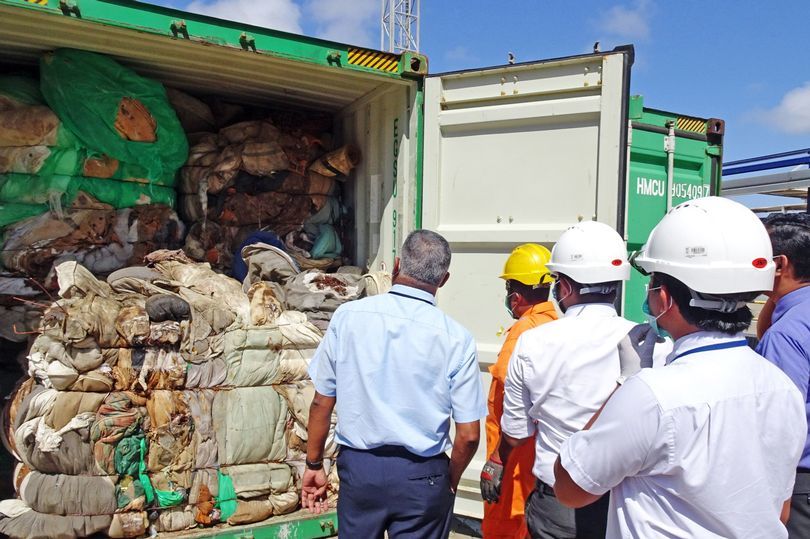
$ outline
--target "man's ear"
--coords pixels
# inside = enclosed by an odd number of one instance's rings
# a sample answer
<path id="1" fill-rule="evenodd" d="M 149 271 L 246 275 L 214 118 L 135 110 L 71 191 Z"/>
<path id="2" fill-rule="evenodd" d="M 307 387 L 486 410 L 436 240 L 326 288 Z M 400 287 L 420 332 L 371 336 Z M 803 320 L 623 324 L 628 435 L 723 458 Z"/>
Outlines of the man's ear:
<path id="1" fill-rule="evenodd" d="M 392 271 L 392 277 L 396 277 L 400 272 L 400 264 L 401 260 L 400 257 L 395 257 L 394 263 Z"/>
<path id="2" fill-rule="evenodd" d="M 674 298 L 666 286 L 667 285 L 661 285 L 661 288 L 657 292 L 659 296 L 659 300 L 661 301 L 661 307 L 663 315 L 667 314 L 674 311 L 680 313 L 678 306 L 674 300 Z"/>
<path id="3" fill-rule="evenodd" d="M 788 269 L 790 265 L 789 259 L 784 255 L 778 255 L 773 258 L 776 268 L 775 277 L 782 277 Z"/>
<path id="4" fill-rule="evenodd" d="M 448 280 L 450 276 L 450 272 L 446 272 L 441 282 L 438 287 L 440 288 L 443 287 Z"/>

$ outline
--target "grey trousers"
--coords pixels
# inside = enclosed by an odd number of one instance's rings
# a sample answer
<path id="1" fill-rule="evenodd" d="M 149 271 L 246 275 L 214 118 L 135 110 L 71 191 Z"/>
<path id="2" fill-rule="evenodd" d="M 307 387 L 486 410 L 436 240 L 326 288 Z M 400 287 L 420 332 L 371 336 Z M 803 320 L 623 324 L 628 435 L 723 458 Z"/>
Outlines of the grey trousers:
<path id="1" fill-rule="evenodd" d="M 609 495 L 604 496 L 596 502 L 583 508 L 576 510 L 563 506 L 555 497 L 552 487 L 538 480 L 526 503 L 525 516 L 528 529 L 532 539 L 604 539 L 606 532 L 607 512 L 609 500 Z"/>
<path id="2" fill-rule="evenodd" d="M 787 527 L 790 539 L 803 539 L 810 538 L 810 471 L 798 471 L 796 477 L 793 495 L 791 499 L 791 510 Z"/>

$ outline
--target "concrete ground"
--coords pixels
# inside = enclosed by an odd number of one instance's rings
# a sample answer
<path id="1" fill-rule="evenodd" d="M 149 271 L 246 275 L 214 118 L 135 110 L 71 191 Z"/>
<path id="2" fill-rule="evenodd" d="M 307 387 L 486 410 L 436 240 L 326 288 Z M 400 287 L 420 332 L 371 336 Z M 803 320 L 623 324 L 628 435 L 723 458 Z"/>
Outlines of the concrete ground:
<path id="1" fill-rule="evenodd" d="M 481 524 L 480 520 L 464 517 L 455 516 L 452 528 L 449 538 L 454 539 L 481 538 Z"/>

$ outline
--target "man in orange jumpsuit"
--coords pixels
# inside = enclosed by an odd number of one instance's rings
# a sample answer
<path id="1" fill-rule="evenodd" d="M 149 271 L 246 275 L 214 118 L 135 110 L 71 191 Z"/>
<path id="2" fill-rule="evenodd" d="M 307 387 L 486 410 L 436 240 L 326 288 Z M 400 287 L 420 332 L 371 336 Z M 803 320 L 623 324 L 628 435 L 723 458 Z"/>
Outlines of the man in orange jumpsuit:
<path id="1" fill-rule="evenodd" d="M 504 387 L 509 361 L 518 338 L 525 331 L 556 319 L 557 314 L 552 303 L 548 301 L 551 278 L 545 264 L 549 262 L 551 254 L 545 247 L 535 244 L 524 244 L 514 249 L 506 262 L 503 273 L 500 277 L 506 281 L 506 307 L 516 321 L 510 328 L 496 362 L 490 369 L 492 380 L 488 401 L 489 413 L 486 420 L 487 456 L 497 450 L 501 434 L 500 424 L 503 409 Z M 535 455 L 534 444 L 524 444 L 514 450 L 505 468 L 499 501 L 493 504 L 485 503 L 482 530 L 484 539 L 507 538 L 524 538 L 528 535 L 524 517 L 525 501 L 534 488 L 535 480 L 532 471 Z"/>

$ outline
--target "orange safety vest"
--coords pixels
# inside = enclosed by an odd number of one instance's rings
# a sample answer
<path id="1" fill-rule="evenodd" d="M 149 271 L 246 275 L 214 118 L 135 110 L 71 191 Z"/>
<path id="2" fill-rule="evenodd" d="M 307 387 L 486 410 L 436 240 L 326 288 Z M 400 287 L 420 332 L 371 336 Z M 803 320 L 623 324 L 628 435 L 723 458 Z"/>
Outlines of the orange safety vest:
<path id="1" fill-rule="evenodd" d="M 532 473 L 535 456 L 535 443 L 527 442 L 513 451 L 505 468 L 499 502 L 495 504 L 484 503 L 484 518 L 481 526 L 484 539 L 507 538 L 524 538 L 528 536 L 524 515 L 525 503 L 535 484 L 535 479 Z M 489 370 L 493 378 L 488 399 L 488 415 L 486 419 L 487 454 L 489 456 L 497 449 L 501 435 L 500 423 L 503 410 L 504 386 L 510 359 L 518 339 L 523 332 L 558 318 L 552 302 L 544 302 L 533 306 L 520 317 L 508 330 L 507 336 L 496 361 Z"/>

